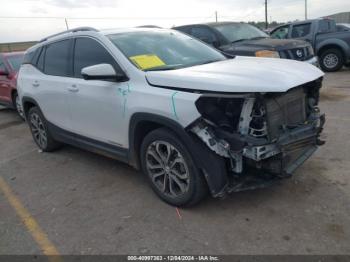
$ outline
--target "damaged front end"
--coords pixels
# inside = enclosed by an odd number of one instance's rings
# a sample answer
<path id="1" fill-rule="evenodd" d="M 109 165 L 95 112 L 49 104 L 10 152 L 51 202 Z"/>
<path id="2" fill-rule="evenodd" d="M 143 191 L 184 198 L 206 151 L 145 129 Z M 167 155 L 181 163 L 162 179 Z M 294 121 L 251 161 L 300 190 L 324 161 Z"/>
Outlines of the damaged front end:
<path id="1" fill-rule="evenodd" d="M 324 144 L 320 137 L 325 121 L 325 117 L 318 108 L 319 92 L 322 83 L 321 79 L 294 88 L 284 93 L 265 93 L 222 95 L 202 95 L 195 104 L 202 117 L 190 126 L 189 130 L 216 156 L 221 162 L 221 166 L 215 166 L 214 160 L 204 164 L 203 172 L 209 182 L 213 196 L 222 196 L 228 193 L 264 187 L 282 178 L 290 177 L 297 168 L 314 153 L 318 146 Z M 215 176 L 222 176 L 224 171 L 226 178 L 212 188 L 210 184 L 215 183 Z"/>

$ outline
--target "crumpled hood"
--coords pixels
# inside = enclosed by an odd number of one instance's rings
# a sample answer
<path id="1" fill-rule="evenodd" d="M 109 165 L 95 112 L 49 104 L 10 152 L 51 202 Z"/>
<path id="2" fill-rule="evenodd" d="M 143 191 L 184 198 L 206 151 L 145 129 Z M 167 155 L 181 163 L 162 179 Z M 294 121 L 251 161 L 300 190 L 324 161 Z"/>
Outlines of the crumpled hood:
<path id="1" fill-rule="evenodd" d="M 243 57 L 237 56 L 236 58 L 213 63 L 175 70 L 163 71 L 152 71 L 146 72 L 146 78 L 151 85 L 187 90 L 217 92 L 227 92 L 231 93 L 238 92 L 285 92 L 292 88 L 315 80 L 323 76 L 323 72 L 314 66 L 304 62 L 300 62 L 292 60 L 265 58 Z"/>

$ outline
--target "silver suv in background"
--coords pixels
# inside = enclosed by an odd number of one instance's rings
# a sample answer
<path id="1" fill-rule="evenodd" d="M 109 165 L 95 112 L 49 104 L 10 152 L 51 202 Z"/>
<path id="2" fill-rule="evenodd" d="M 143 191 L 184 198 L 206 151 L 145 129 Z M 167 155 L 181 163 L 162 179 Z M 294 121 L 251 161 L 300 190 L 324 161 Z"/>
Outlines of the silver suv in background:
<path id="1" fill-rule="evenodd" d="M 323 73 L 314 66 L 297 61 L 265 58 L 239 57 L 228 59 L 215 49 L 189 36 L 173 30 L 150 28 L 140 28 L 100 31 L 90 28 L 77 28 L 47 38 L 28 50 L 18 76 L 18 89 L 24 112 L 35 142 L 43 152 L 50 152 L 65 143 L 103 154 L 127 163 L 143 172 L 148 178 L 151 186 L 158 196 L 168 203 L 176 206 L 193 205 L 202 199 L 209 191 L 213 197 L 221 197 L 228 193 L 264 187 L 275 181 L 288 177 L 323 143 L 319 138 L 325 119 L 317 107 Z"/>

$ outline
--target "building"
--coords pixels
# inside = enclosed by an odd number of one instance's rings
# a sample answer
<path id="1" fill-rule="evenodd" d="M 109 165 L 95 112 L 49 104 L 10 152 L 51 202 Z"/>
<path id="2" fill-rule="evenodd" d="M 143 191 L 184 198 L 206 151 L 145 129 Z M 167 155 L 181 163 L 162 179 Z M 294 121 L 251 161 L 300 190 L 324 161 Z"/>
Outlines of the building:
<path id="1" fill-rule="evenodd" d="M 350 23 L 350 12 L 344 12 L 340 13 L 328 16 L 326 17 L 329 17 L 335 20 L 337 24 L 338 23 Z"/>
<path id="2" fill-rule="evenodd" d="M 5 43 L 0 43 L 0 52 L 11 52 L 20 51 L 24 51 L 30 47 L 36 44 L 38 42 L 33 41 L 31 42 L 23 42 Z"/>

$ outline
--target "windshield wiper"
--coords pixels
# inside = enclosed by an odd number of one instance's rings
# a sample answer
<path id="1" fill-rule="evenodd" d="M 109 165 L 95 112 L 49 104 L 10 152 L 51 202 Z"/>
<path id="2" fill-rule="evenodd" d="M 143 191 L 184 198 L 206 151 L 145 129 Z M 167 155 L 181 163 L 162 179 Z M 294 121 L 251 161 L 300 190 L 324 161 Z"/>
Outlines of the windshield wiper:
<path id="1" fill-rule="evenodd" d="M 178 64 L 176 65 L 167 65 L 159 66 L 151 68 L 144 70 L 145 71 L 158 71 L 173 70 L 178 69 L 183 66 L 182 64 Z"/>
<path id="2" fill-rule="evenodd" d="M 255 40 L 268 38 L 269 37 L 260 36 L 259 37 L 255 37 L 248 39 L 251 40 Z"/>
<path id="3" fill-rule="evenodd" d="M 249 39 L 239 39 L 234 41 L 230 42 L 233 43 L 244 41 Z"/>
<path id="4" fill-rule="evenodd" d="M 201 65 L 208 64 L 216 62 L 223 61 L 222 59 L 215 59 L 207 61 L 200 63 L 194 65 Z"/>

